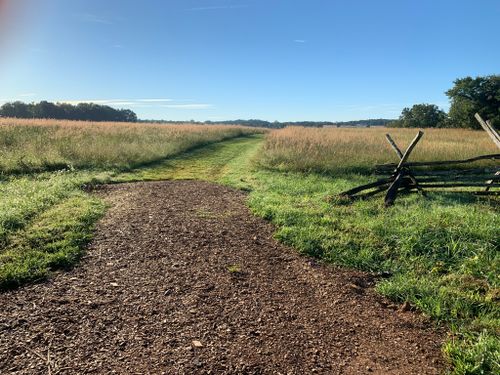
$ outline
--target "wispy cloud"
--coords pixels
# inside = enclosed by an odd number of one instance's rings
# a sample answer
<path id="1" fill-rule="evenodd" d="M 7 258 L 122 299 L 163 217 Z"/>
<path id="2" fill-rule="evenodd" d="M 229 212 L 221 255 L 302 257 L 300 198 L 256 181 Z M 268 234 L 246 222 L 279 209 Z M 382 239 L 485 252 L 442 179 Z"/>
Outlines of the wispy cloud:
<path id="1" fill-rule="evenodd" d="M 58 102 L 76 105 L 82 103 L 92 103 L 106 105 L 136 105 L 142 103 L 167 103 L 173 101 L 172 99 L 156 98 L 147 98 L 145 99 L 96 99 L 74 100 L 58 100 Z"/>
<path id="2" fill-rule="evenodd" d="M 155 98 L 153 99 L 136 99 L 136 101 L 141 102 L 151 103 L 155 103 L 160 102 L 158 103 L 165 102 L 171 102 L 174 100 L 172 99 L 167 99 Z"/>
<path id="3" fill-rule="evenodd" d="M 26 98 L 33 97 L 37 95 L 36 93 L 24 93 L 17 95 L 21 98 Z"/>
<path id="4" fill-rule="evenodd" d="M 177 109 L 189 109 L 194 110 L 209 109 L 213 107 L 213 105 L 209 104 L 198 104 L 195 103 L 191 104 L 175 104 L 161 105 L 162 108 Z"/>
<path id="5" fill-rule="evenodd" d="M 97 99 L 75 100 L 57 100 L 57 102 L 75 105 L 83 103 L 93 103 L 102 105 L 117 106 L 125 106 L 143 108 L 151 108 L 156 107 L 172 109 L 182 109 L 199 110 L 212 108 L 214 105 L 203 103 L 199 103 L 179 104 L 174 102 L 180 102 L 183 100 L 177 100 L 166 98 L 142 98 L 140 99 Z"/>
<path id="6" fill-rule="evenodd" d="M 196 7 L 184 9 L 187 11 L 205 11 L 216 10 L 235 9 L 239 9 L 246 8 L 249 6 L 244 4 L 239 4 L 241 5 L 226 5 L 212 6 Z"/>
<path id="7" fill-rule="evenodd" d="M 294 40 L 293 41 L 293 42 L 302 44 L 307 42 L 306 40 L 302 39 L 296 39 Z"/>
<path id="8" fill-rule="evenodd" d="M 86 13 L 81 13 L 83 14 L 78 14 L 77 16 L 82 22 L 96 23 L 108 25 L 112 25 L 113 23 L 112 21 L 103 17 L 94 14 Z"/>

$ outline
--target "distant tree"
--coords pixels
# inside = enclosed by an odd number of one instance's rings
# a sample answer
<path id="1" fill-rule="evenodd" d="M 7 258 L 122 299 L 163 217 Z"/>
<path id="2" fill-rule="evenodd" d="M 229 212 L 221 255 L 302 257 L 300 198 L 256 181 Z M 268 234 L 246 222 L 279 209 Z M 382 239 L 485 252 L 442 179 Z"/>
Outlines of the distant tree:
<path id="1" fill-rule="evenodd" d="M 51 103 L 46 101 L 42 101 L 37 104 L 32 104 L 32 117 L 36 118 L 49 119 L 56 119 L 63 118 L 62 114 L 59 108 L 53 103 Z"/>
<path id="2" fill-rule="evenodd" d="M 136 122 L 138 119 L 136 113 L 133 112 L 133 111 L 126 109 L 122 109 L 124 110 L 120 110 L 120 117 L 124 120 L 122 121 L 131 122 Z"/>
<path id="3" fill-rule="evenodd" d="M 61 119 L 75 120 L 79 119 L 79 115 L 77 110 L 75 106 L 70 104 L 64 103 L 57 103 L 58 108 L 59 108 Z"/>
<path id="4" fill-rule="evenodd" d="M 325 125 L 336 125 L 337 127 L 346 126 L 367 126 L 365 127 L 374 126 L 385 126 L 395 121 L 394 119 L 369 119 L 367 120 L 357 120 L 340 122 L 332 123 L 325 123 Z"/>
<path id="5" fill-rule="evenodd" d="M 451 101 L 451 105 L 449 113 L 449 126 L 464 128 L 478 128 L 480 127 L 474 117 L 474 113 L 479 113 L 483 118 L 491 121 L 494 126 L 500 127 L 500 75 L 491 75 L 489 76 L 472 78 L 468 77 L 457 79 L 454 83 L 454 87 L 446 92 Z"/>
<path id="6" fill-rule="evenodd" d="M 109 106 L 98 105 L 93 103 L 81 103 L 76 106 L 64 103 L 53 103 L 45 101 L 28 104 L 21 102 L 6 103 L 0 107 L 0 116 L 6 117 L 23 118 L 61 119 L 74 120 L 103 121 L 133 122 L 137 122 L 137 115 L 132 111 L 128 109 L 115 109 Z"/>
<path id="7" fill-rule="evenodd" d="M 417 104 L 410 108 L 404 108 L 398 120 L 390 123 L 390 126 L 414 128 L 413 127 L 429 128 L 442 127 L 446 125 L 447 116 L 445 112 L 439 109 L 438 106 L 431 104 Z"/>
<path id="8" fill-rule="evenodd" d="M 5 103 L 0 109 L 0 115 L 5 117 L 24 118 L 29 118 L 33 117 L 31 105 L 19 101 L 15 101 L 17 102 Z"/>

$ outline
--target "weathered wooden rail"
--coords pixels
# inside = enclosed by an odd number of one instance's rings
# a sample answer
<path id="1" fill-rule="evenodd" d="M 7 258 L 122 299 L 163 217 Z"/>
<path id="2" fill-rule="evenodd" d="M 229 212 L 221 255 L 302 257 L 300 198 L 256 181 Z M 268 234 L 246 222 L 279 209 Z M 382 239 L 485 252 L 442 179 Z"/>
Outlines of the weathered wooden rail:
<path id="1" fill-rule="evenodd" d="M 477 156 L 469 159 L 425 162 L 406 162 L 424 133 L 420 130 L 403 153 L 389 134 L 385 134 L 387 140 L 399 158 L 399 162 L 380 165 L 376 166 L 375 173 L 383 178 L 368 184 L 362 185 L 344 192 L 340 195 L 353 199 L 363 199 L 386 191 L 385 202 L 386 207 L 392 205 L 400 192 L 409 192 L 415 190 L 425 196 L 428 189 L 440 189 L 464 187 L 473 188 L 486 188 L 481 191 L 467 191 L 481 195 L 500 195 L 497 189 L 500 185 L 500 154 L 493 154 Z M 500 148 L 500 137 L 498 133 L 488 121 L 484 121 L 477 113 L 476 118 L 495 144 Z M 470 164 L 486 160 L 499 161 L 496 167 L 460 169 L 458 165 Z M 434 171 L 435 166 L 440 168 Z"/>

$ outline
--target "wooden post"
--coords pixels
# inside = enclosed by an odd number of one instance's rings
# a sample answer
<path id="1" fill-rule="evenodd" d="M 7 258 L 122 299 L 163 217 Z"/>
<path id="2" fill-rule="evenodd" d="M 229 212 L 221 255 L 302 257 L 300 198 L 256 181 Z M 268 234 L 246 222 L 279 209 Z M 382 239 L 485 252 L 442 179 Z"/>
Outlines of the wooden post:
<path id="1" fill-rule="evenodd" d="M 475 115 L 476 120 L 480 123 L 481 127 L 485 130 L 490 137 L 497 146 L 499 149 L 500 147 L 500 136 L 498 133 L 491 124 L 489 120 L 486 121 L 485 122 L 477 112 Z M 494 180 L 491 180 L 487 181 L 487 186 L 485 191 L 488 192 L 493 185 L 494 184 Z M 498 171 L 495 176 L 500 175 L 500 171 Z"/>
<path id="2" fill-rule="evenodd" d="M 475 116 L 476 120 L 480 123 L 481 127 L 485 130 L 490 137 L 497 146 L 499 149 L 500 147 L 500 136 L 496 130 L 493 127 L 489 121 L 484 121 L 478 113 L 476 113 Z"/>
<path id="3" fill-rule="evenodd" d="M 399 157 L 401 159 L 403 156 L 403 154 L 399 148 L 390 135 L 390 134 L 387 133 L 385 136 L 391 146 L 395 151 Z"/>
<path id="4" fill-rule="evenodd" d="M 424 134 L 420 129 L 417 134 L 401 157 L 400 161 L 397 166 L 395 172 L 396 177 L 394 181 L 389 188 L 385 198 L 385 206 L 389 206 L 393 204 L 397 196 L 398 191 L 403 181 L 404 177 L 408 174 L 407 169 L 403 167 L 404 163 L 409 157 L 414 148 Z"/>
<path id="5" fill-rule="evenodd" d="M 393 205 L 394 202 L 397 196 L 398 190 L 400 187 L 402 183 L 405 176 L 405 172 L 404 170 L 399 173 L 394 181 L 390 186 L 387 192 L 386 196 L 384 200 L 384 203 L 386 207 Z"/>
<path id="6" fill-rule="evenodd" d="M 489 128 L 496 137 L 498 139 L 500 139 L 500 135 L 499 134 L 493 126 L 489 120 L 487 120 L 486 123 L 487 124 Z"/>
<path id="7" fill-rule="evenodd" d="M 389 143 L 401 160 L 404 156 L 400 149 L 390 135 L 390 134 L 386 133 L 386 138 Z M 426 196 L 425 192 L 418 183 L 415 177 L 412 172 L 408 169 L 407 174 L 409 178 L 412 183 L 420 193 L 424 196 Z"/>
<path id="8" fill-rule="evenodd" d="M 420 129 L 418 133 L 412 141 L 401 158 L 399 164 L 398 164 L 396 169 L 399 170 L 409 157 L 414 148 L 424 134 Z"/>

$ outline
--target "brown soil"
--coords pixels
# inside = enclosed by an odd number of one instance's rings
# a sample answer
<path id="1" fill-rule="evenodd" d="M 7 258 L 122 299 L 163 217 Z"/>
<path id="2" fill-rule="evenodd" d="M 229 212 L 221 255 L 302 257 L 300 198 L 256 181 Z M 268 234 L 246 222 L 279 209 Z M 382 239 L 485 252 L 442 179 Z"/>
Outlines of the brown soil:
<path id="1" fill-rule="evenodd" d="M 0 295 L 0 374 L 9 374 L 388 374 L 434 374 L 443 371 L 440 349 L 441 337 L 425 319 L 412 312 L 392 307 L 372 290 L 373 281 L 367 274 L 321 265 L 272 240 L 273 226 L 248 212 L 243 193 L 205 182 L 182 181 L 127 184 L 104 187 L 100 193 L 113 206 L 99 225 L 96 237 L 81 264 L 71 272 L 60 272 L 47 282 Z"/>

